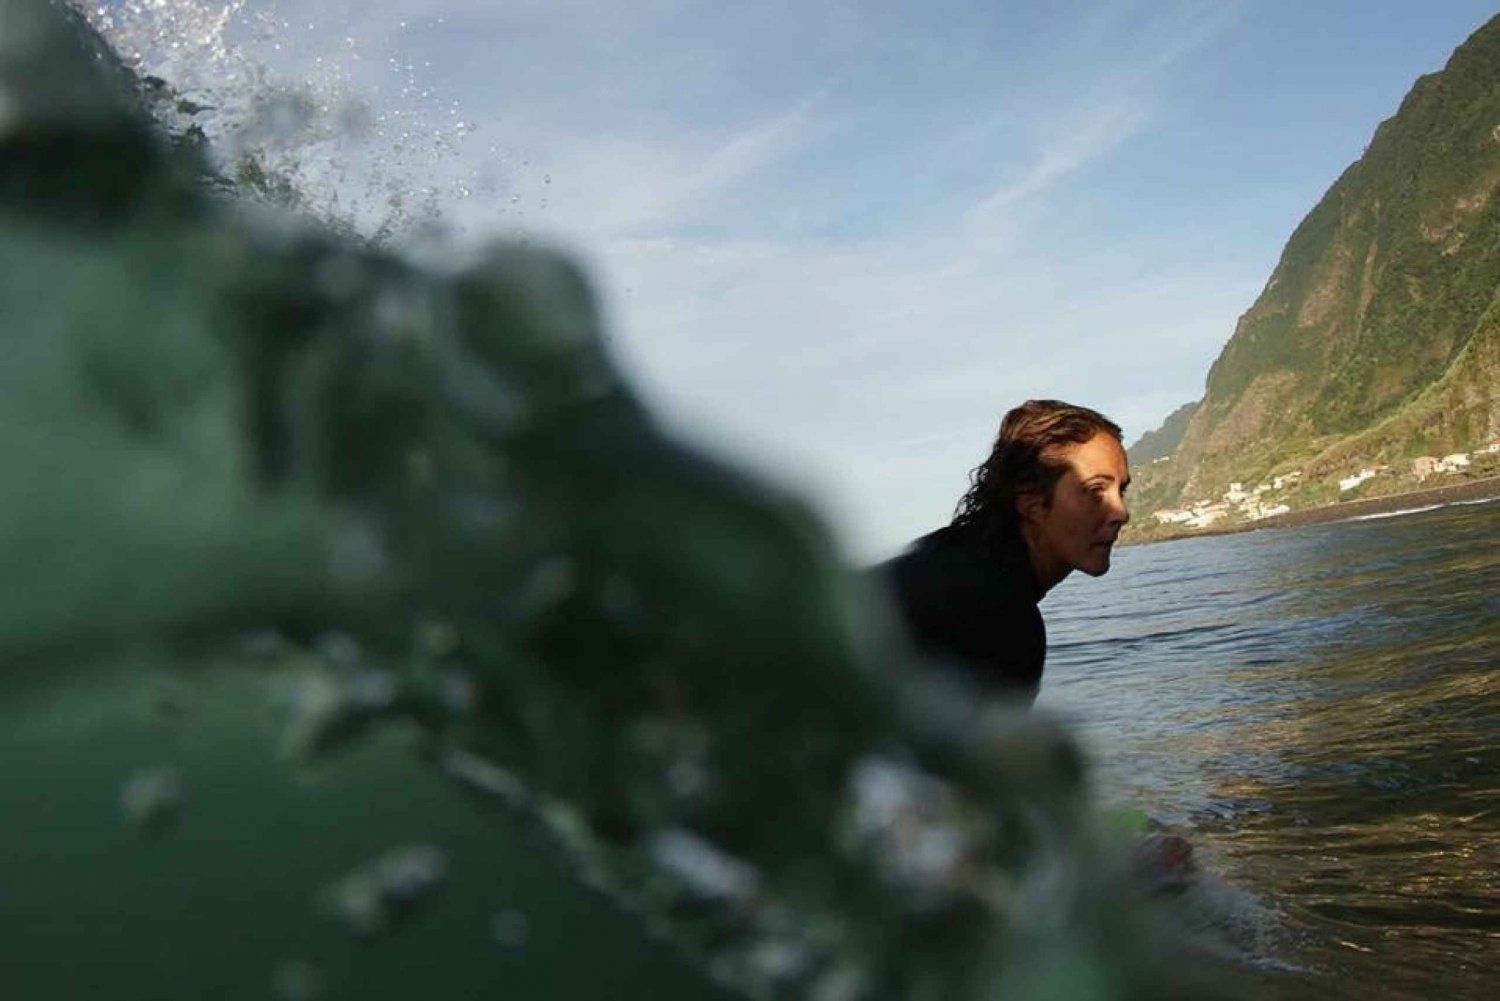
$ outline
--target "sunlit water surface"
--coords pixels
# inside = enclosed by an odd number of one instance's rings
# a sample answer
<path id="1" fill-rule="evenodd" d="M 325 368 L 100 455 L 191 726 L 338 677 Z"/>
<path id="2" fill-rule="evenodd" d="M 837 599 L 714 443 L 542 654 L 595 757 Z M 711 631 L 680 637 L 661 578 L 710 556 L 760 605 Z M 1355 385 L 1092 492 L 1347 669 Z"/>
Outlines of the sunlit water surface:
<path id="1" fill-rule="evenodd" d="M 1051 644 L 1040 706 L 1071 718 L 1097 760 L 1097 784 L 1103 797 L 1137 805 L 1191 837 L 1206 868 L 1242 892 L 1263 931 L 1260 957 L 1278 994 L 1345 998 L 1491 998 L 1500 983 L 1500 537 L 1500 501 L 1328 525 L 1198 539 L 1125 549 L 1106 578 L 1069 580 L 1043 604 Z"/>

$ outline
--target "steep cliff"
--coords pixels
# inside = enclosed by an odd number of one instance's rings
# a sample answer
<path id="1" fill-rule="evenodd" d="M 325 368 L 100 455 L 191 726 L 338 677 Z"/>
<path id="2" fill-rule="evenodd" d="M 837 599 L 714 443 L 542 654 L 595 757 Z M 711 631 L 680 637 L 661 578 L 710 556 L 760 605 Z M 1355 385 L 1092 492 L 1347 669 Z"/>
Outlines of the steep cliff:
<path id="1" fill-rule="evenodd" d="M 1356 462 L 1385 462 L 1471 446 L 1500 431 L 1500 181 L 1500 18 L 1495 18 L 1459 47 L 1442 71 L 1419 78 L 1395 115 L 1379 127 L 1362 157 L 1345 171 L 1290 237 L 1277 266 L 1208 374 L 1203 402 L 1194 414 L 1171 461 L 1151 471 L 1155 495 L 1166 501 L 1215 495 L 1231 480 L 1253 481 L 1297 467 L 1310 477 L 1325 476 Z"/>

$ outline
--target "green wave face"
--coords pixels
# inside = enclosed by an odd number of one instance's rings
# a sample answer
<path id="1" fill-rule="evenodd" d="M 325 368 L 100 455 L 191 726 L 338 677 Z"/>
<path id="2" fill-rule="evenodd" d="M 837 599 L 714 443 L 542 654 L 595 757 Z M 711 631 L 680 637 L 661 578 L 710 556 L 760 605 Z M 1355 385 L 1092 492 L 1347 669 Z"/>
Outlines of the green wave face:
<path id="1" fill-rule="evenodd" d="M 291 218 L 242 215 L 189 136 L 163 134 L 140 108 L 142 87 L 70 7 L 41 0 L 0 1 L 0 452 L 3 456 L 0 723 L 0 933 L 13 997 L 518 997 L 647 996 L 1155 998 L 1196 991 L 1090 822 L 1076 749 L 1055 727 L 919 683 L 880 606 L 804 506 L 664 437 L 609 363 L 586 282 L 567 260 L 509 245 L 435 272 Z"/>

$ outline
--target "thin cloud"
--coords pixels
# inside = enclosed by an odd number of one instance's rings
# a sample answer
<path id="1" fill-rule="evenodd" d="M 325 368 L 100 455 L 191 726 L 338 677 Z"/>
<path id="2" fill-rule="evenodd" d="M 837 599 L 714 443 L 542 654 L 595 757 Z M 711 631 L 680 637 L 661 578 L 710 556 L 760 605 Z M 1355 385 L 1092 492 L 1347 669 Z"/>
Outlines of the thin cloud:
<path id="1" fill-rule="evenodd" d="M 1018 224 L 1018 210 L 1034 205 L 1078 173 L 1116 152 L 1124 143 L 1146 131 L 1155 120 L 1162 101 L 1163 84 L 1180 64 L 1225 30 L 1241 8 L 1239 0 L 1219 4 L 1144 8 L 1130 3 L 1108 2 L 1091 9 L 1080 22 L 1068 56 L 1058 62 L 1070 72 L 1083 74 L 1082 100 L 1077 86 L 1064 91 L 1061 100 L 1041 101 L 1035 117 L 1047 123 L 1023 164 L 1004 171 L 997 185 L 974 201 L 961 215 L 962 226 L 974 237 L 984 239 L 1006 234 Z"/>
<path id="2" fill-rule="evenodd" d="M 982 236 L 1000 229 L 1017 206 L 1031 202 L 1084 167 L 1101 159 L 1142 129 L 1150 116 L 1145 104 L 1116 102 L 1090 107 L 1073 121 L 1059 127 L 1041 143 L 1041 148 L 1016 179 L 1006 181 L 963 213 L 962 224 L 973 234 Z"/>
<path id="3" fill-rule="evenodd" d="M 744 126 L 703 149 L 676 150 L 667 154 L 661 167 L 646 174 L 621 179 L 617 172 L 618 162 L 589 160 L 609 172 L 609 178 L 597 178 L 600 188 L 609 187 L 625 196 L 613 199 L 604 223 L 596 232 L 606 237 L 623 234 L 648 236 L 669 233 L 698 207 L 728 189 L 747 182 L 753 175 L 792 152 L 813 126 L 816 98 L 806 98 L 790 108 Z"/>

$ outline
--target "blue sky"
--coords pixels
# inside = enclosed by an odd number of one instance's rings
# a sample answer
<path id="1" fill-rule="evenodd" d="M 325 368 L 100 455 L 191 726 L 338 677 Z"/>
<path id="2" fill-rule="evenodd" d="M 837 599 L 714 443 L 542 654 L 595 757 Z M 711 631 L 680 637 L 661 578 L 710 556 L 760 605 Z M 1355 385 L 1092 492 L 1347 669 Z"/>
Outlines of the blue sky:
<path id="1" fill-rule="evenodd" d="M 703 2 L 699 0 L 323 1 L 315 6 L 245 0 L 226 33 L 243 55 L 295 80 L 329 75 L 368 100 L 379 124 L 465 122 L 439 156 L 391 155 L 383 170 L 466 197 L 443 197 L 444 217 L 470 241 L 520 228 L 571 249 L 586 261 L 600 291 L 615 352 L 658 413 L 677 431 L 812 494 L 854 555 L 872 559 L 945 522 L 1005 408 L 1031 396 L 1056 396 L 1102 408 L 1134 438 L 1200 392 L 1208 367 L 1263 284 L 1291 230 L 1397 106 L 1418 75 L 1440 69 L 1455 46 L 1496 11 L 1494 3 L 1316 0 L 1054 0 L 1050 2 Z M 171 0 L 177 10 L 220 10 L 224 4 Z"/>

